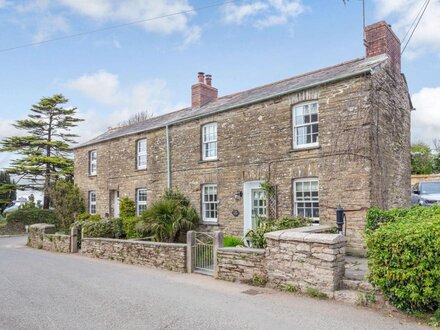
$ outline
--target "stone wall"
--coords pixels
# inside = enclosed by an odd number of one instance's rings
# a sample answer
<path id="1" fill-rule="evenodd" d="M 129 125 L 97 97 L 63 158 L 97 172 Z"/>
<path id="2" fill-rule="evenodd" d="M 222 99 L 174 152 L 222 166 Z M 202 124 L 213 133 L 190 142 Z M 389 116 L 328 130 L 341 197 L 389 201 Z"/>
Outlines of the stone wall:
<path id="1" fill-rule="evenodd" d="M 220 279 L 234 282 L 236 281 L 246 283 L 251 283 L 255 276 L 262 278 L 266 278 L 265 257 L 265 250 L 263 249 L 237 248 L 230 247 L 226 248 L 219 248 L 217 251 L 217 278 Z"/>
<path id="2" fill-rule="evenodd" d="M 278 231 L 265 234 L 267 240 L 266 255 L 266 270 L 269 283 L 273 286 L 282 288 L 291 285 L 296 287 L 302 291 L 306 291 L 309 287 L 331 295 L 333 292 L 341 287 L 345 269 L 345 249 L 346 241 L 345 237 L 339 234 L 335 234 L 315 233 L 316 228 L 300 228 L 296 229 Z"/>
<path id="3" fill-rule="evenodd" d="M 424 181 L 440 181 L 440 174 L 428 174 L 426 175 L 412 175 L 411 178 L 411 186 L 412 186 L 419 182 Z"/>
<path id="4" fill-rule="evenodd" d="M 71 251 L 71 247 L 70 245 L 71 239 L 70 235 L 56 234 L 47 234 L 43 236 L 42 249 L 53 252 L 70 253 Z"/>
<path id="5" fill-rule="evenodd" d="M 101 238 L 83 238 L 81 246 L 81 254 L 90 257 L 102 259 L 113 260 L 129 264 L 133 264 L 168 270 L 179 272 L 186 272 L 186 244 L 149 242 Z"/>
<path id="6" fill-rule="evenodd" d="M 69 253 L 71 252 L 71 235 L 54 234 L 55 230 L 55 226 L 48 224 L 34 224 L 29 227 L 28 243 L 27 244 L 29 247 L 41 249 L 54 252 Z"/>

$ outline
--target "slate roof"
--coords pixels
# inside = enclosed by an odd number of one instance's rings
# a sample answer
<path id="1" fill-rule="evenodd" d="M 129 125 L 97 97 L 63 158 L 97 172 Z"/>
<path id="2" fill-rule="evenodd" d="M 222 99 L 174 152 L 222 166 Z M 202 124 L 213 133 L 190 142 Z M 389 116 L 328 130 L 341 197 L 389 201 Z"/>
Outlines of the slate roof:
<path id="1" fill-rule="evenodd" d="M 149 119 L 145 121 L 122 127 L 110 129 L 106 132 L 93 139 L 74 147 L 74 149 L 125 136 L 156 129 L 177 123 L 183 121 L 237 108 L 243 106 L 258 102 L 304 89 L 313 87 L 334 80 L 342 79 L 374 71 L 374 69 L 383 65 L 389 57 L 384 54 L 373 57 L 357 59 L 290 78 L 265 85 L 241 92 L 224 96 L 201 107 L 195 108 L 189 107 Z"/>

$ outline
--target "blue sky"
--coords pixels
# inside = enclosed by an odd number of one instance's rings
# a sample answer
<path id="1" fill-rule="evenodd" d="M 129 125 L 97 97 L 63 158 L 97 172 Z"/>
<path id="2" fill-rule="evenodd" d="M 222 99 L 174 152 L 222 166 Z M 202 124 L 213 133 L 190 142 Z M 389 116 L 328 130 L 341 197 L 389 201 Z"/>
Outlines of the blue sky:
<path id="1" fill-rule="evenodd" d="M 363 56 L 364 50 L 362 39 L 362 3 L 358 0 L 351 0 L 345 6 L 341 0 L 302 1 L 298 0 L 276 0 L 236 1 L 206 9 L 197 9 L 220 1 L 160 0 L 22 0 L 0 0 L 0 48 L 2 49 L 171 13 L 196 9 L 189 13 L 51 43 L 0 53 L 0 94 L 2 106 L 0 112 L 0 138 L 16 133 L 10 123 L 26 116 L 31 105 L 42 97 L 61 92 L 70 99 L 70 105 L 78 107 L 79 115 L 87 120 L 77 130 L 81 141 L 91 138 L 139 111 L 148 110 L 157 115 L 190 105 L 190 87 L 196 80 L 197 71 L 213 74 L 213 85 L 224 95 Z M 406 74 L 416 111 L 413 115 L 413 141 L 431 142 L 433 138 L 440 137 L 440 0 L 432 0 L 403 58 L 402 71 Z M 366 0 L 367 24 L 385 19 L 402 38 L 425 0 Z M 0 154 L 0 168 L 6 166 L 12 155 Z"/>

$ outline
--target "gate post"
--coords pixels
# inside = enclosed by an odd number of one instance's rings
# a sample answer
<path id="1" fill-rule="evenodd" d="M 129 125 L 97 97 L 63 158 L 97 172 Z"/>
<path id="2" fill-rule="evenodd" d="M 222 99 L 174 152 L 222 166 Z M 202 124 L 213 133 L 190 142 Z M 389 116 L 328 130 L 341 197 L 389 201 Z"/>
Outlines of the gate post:
<path id="1" fill-rule="evenodd" d="M 213 256 L 213 267 L 214 271 L 213 275 L 215 279 L 216 278 L 218 273 L 218 264 L 217 255 L 218 249 L 223 247 L 224 245 L 224 237 L 223 232 L 219 231 L 215 231 L 214 233 Z"/>
<path id="2" fill-rule="evenodd" d="M 70 252 L 73 253 L 77 253 L 78 251 L 78 247 L 77 243 L 78 237 L 78 230 L 75 226 L 71 228 L 70 242 L 71 246 L 70 247 Z"/>
<path id="3" fill-rule="evenodd" d="M 192 273 L 194 272 L 195 264 L 195 253 L 194 248 L 193 248 L 195 244 L 196 232 L 194 231 L 188 231 L 187 234 L 187 271 L 188 273 Z"/>

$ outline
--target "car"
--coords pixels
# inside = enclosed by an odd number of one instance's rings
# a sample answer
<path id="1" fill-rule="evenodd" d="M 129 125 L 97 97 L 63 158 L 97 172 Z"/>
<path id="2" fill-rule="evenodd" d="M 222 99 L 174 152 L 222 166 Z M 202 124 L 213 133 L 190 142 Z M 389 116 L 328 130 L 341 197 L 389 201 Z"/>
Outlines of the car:
<path id="1" fill-rule="evenodd" d="M 440 181 L 422 181 L 415 184 L 412 188 L 411 201 L 413 205 L 429 206 L 440 203 Z"/>
<path id="2" fill-rule="evenodd" d="M 21 205 L 24 204 L 23 202 L 19 201 L 14 201 L 14 204 L 13 205 L 6 208 L 3 212 L 4 216 L 5 215 L 10 212 L 17 210 L 18 210 Z"/>

